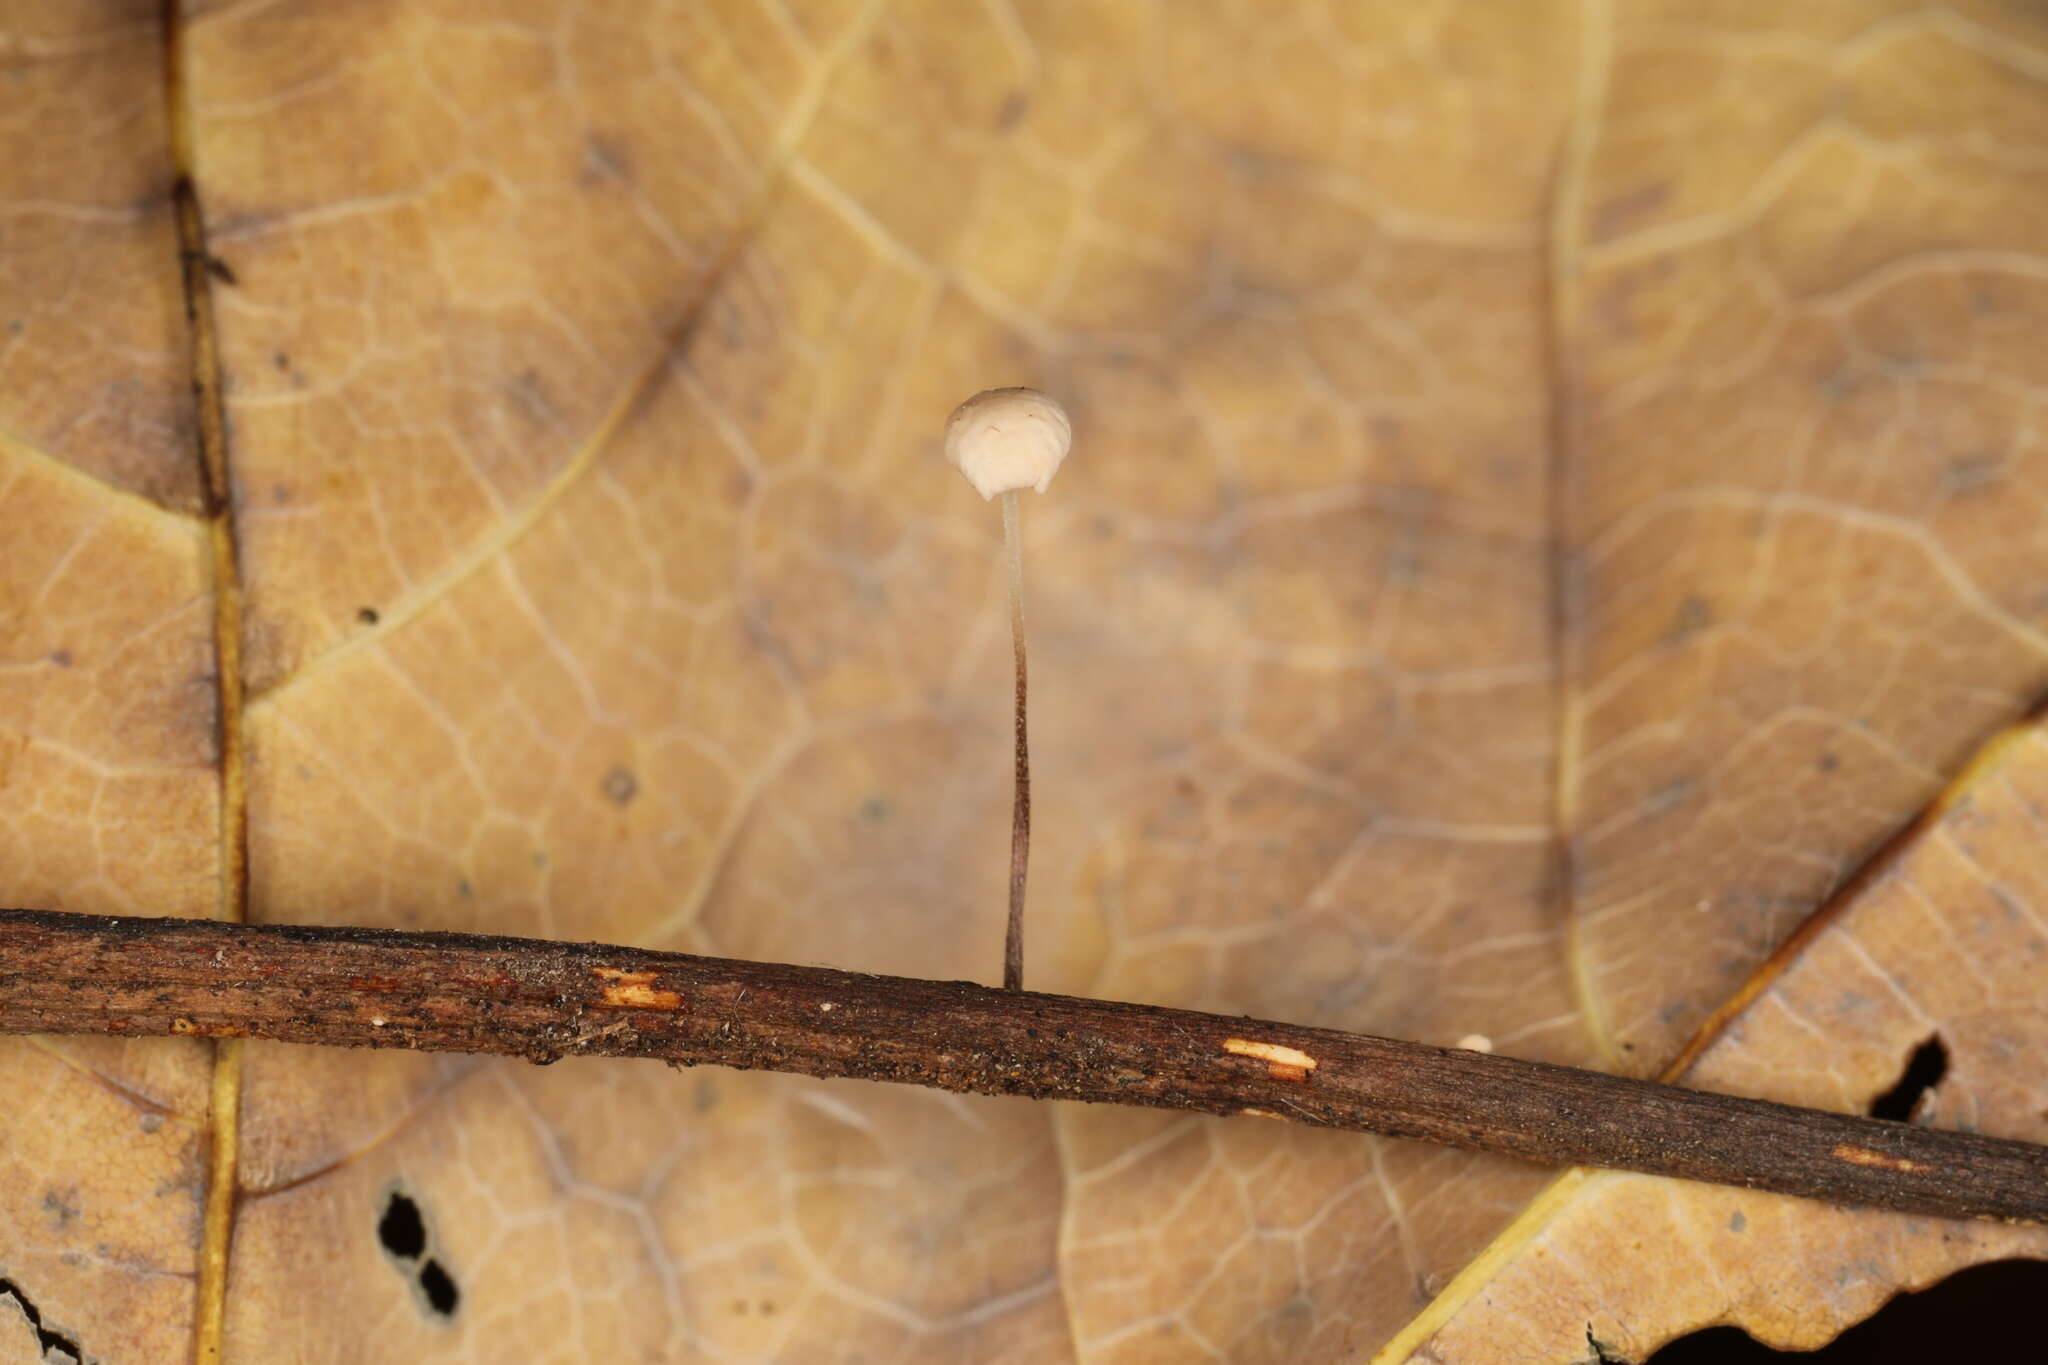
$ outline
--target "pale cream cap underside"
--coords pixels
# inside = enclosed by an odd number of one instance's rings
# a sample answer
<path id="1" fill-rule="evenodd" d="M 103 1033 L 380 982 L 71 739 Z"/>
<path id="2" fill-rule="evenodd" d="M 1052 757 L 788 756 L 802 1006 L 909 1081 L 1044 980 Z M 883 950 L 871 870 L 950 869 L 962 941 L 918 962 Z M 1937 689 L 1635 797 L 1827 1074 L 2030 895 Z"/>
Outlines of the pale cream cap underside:
<path id="1" fill-rule="evenodd" d="M 1071 424 L 1061 404 L 1038 390 L 1019 387 L 984 391 L 963 403 L 952 414 L 946 426 L 945 451 L 948 461 L 961 471 L 986 500 L 997 494 L 1028 487 L 1043 493 L 1071 446 Z"/>

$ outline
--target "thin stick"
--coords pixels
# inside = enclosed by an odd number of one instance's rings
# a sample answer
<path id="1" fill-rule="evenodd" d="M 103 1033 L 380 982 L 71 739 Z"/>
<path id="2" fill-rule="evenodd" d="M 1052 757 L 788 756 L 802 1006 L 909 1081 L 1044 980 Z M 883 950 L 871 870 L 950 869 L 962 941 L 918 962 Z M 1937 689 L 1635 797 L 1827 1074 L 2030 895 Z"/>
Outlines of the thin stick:
<path id="1" fill-rule="evenodd" d="M 2048 1222 L 2048 1147 L 1784 1106 L 1511 1058 L 1251 1019 L 822 969 L 500 937 L 94 916 L 0 910 L 0 1032 L 249 1037 L 305 1043 L 505 1054 L 543 1063 L 574 1055 L 629 1056 L 925 1085 L 943 1089 L 1269 1117 L 1440 1143 L 1553 1164 L 1597 1165 L 1938 1216 Z"/>
<path id="2" fill-rule="evenodd" d="M 1002 514 L 1008 573 L 1009 606 L 1015 668 L 1015 771 L 1008 916 L 1005 952 L 1004 987 L 1012 992 L 1023 990 L 1023 916 L 1030 836 L 1030 785 L 1027 728 L 1027 665 L 1023 612 L 1023 579 L 1019 495 L 1014 489 L 1002 494 Z"/>

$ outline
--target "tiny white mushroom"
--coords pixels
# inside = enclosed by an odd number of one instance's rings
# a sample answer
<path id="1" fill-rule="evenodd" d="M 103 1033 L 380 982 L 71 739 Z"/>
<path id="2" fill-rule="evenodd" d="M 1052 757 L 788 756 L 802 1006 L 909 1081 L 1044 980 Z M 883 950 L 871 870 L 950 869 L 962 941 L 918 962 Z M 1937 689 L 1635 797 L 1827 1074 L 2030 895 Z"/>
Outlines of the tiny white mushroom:
<path id="1" fill-rule="evenodd" d="M 1071 446 L 1071 423 L 1060 403 L 1032 388 L 1016 387 L 983 391 L 963 403 L 950 415 L 945 432 L 945 456 L 986 499 L 1030 487 L 1043 494 Z"/>
<path id="2" fill-rule="evenodd" d="M 1018 491 L 1028 487 L 1044 493 L 1071 446 L 1071 422 L 1058 401 L 1035 389 L 1016 387 L 984 391 L 965 401 L 950 415 L 945 432 L 945 456 L 987 500 L 1001 493 L 1016 682 L 1015 713 L 1015 775 L 1010 893 L 1004 976 L 1005 989 L 1022 989 L 1022 915 L 1029 846 L 1030 800 L 1026 713 L 1027 673 L 1022 604 L 1023 582 Z"/>

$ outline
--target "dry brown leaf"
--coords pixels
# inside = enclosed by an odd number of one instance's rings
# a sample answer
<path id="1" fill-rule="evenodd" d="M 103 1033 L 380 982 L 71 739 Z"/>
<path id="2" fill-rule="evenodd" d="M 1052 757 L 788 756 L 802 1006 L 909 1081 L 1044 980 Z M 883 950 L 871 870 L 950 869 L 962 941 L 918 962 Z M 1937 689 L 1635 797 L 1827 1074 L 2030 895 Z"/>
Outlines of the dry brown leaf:
<path id="1" fill-rule="evenodd" d="M 1717 1017 L 1696 1083 L 1860 1110 L 1933 1029 L 1953 1057 L 1931 1118 L 2044 1139 L 2042 1083 L 1999 1051 L 2041 1045 L 2034 739 L 1998 751 L 1883 881 L 1827 901 L 2048 679 L 2040 456 L 2048 27 L 2027 4 L 1532 3 L 1503 6 L 802 5 L 221 4 L 183 32 L 184 101 L 166 117 L 155 4 L 0 2 L 0 390 L 0 901 L 186 915 L 236 908 L 221 826 L 211 581 L 169 187 L 178 125 L 208 226 L 240 558 L 250 917 L 539 933 L 954 978 L 998 972 L 1006 864 L 1008 680 L 994 514 L 938 458 L 939 423 L 972 390 L 1035 382 L 1074 412 L 1076 456 L 1026 512 L 1038 791 L 1029 979 L 1035 987 L 1257 1014 L 1654 1074 Z M 228 1361 L 697 1359 L 1280 1360 L 1582 1352 L 1587 1328 L 1630 1353 L 1717 1319 L 1810 1345 L 1903 1287 L 1988 1256 L 2048 1253 L 2041 1234 L 1944 1225 L 1289 1128 L 620 1064 L 516 1064 L 249 1047 L 223 1348 Z M 101 1360 L 178 1360 L 192 1349 L 213 1055 L 184 1042 L 5 1044 L 19 1102 L 0 1115 L 0 1272 Z M 376 1231 L 393 1190 L 415 1201 L 460 1302 L 449 1321 Z M 1723 1007 L 1824 902 L 1828 924 L 1747 1009 Z"/>

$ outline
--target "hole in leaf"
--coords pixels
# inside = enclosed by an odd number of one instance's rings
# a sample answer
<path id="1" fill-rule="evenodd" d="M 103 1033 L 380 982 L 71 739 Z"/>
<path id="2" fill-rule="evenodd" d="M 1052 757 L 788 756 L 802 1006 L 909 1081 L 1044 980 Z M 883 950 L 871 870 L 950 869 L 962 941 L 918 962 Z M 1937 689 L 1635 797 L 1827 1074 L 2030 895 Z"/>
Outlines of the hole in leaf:
<path id="1" fill-rule="evenodd" d="M 419 1284 L 427 1303 L 433 1312 L 444 1317 L 452 1317 L 460 1304 L 460 1292 L 453 1279 L 438 1260 L 429 1259 L 420 1271 Z"/>
<path id="2" fill-rule="evenodd" d="M 377 1223 L 377 1240 L 400 1261 L 417 1261 L 426 1248 L 426 1220 L 420 1217 L 420 1205 L 394 1189 L 385 1198 L 385 1211 Z"/>
<path id="3" fill-rule="evenodd" d="M 1869 1112 L 1873 1117 L 1898 1121 L 1910 1121 L 1927 1093 L 1941 1082 L 1948 1068 L 1948 1053 L 1939 1035 L 1932 1035 L 1916 1048 L 1894 1087 L 1872 1101 Z"/>
<path id="4" fill-rule="evenodd" d="M 377 1229 L 379 1239 L 385 1250 L 396 1258 L 413 1261 L 424 1253 L 427 1241 L 425 1224 L 416 1201 L 395 1189 L 388 1195 Z"/>
<path id="5" fill-rule="evenodd" d="M 36 1340 L 41 1360 L 45 1362 L 61 1362 L 65 1365 L 85 1365 L 88 1359 L 74 1339 L 45 1325 L 40 1312 L 23 1291 L 10 1279 L 0 1278 L 0 1303 L 11 1302 L 26 1321 Z"/>
<path id="6" fill-rule="evenodd" d="M 1672 1341 L 1651 1355 L 1646 1365 L 1762 1365 L 1766 1362 L 1797 1362 L 1801 1365 L 1919 1365 L 1932 1361 L 2022 1359 L 2027 1357 L 1969 1350 L 2032 1339 L 2039 1333 L 2038 1305 L 2048 1294 L 2048 1261 L 2011 1260 L 1970 1267 L 1920 1292 L 1897 1295 L 1873 1316 L 1843 1332 L 1835 1341 L 1813 1352 L 1779 1351 L 1761 1344 L 1737 1327 L 1723 1326 L 1706 1329 Z"/>

